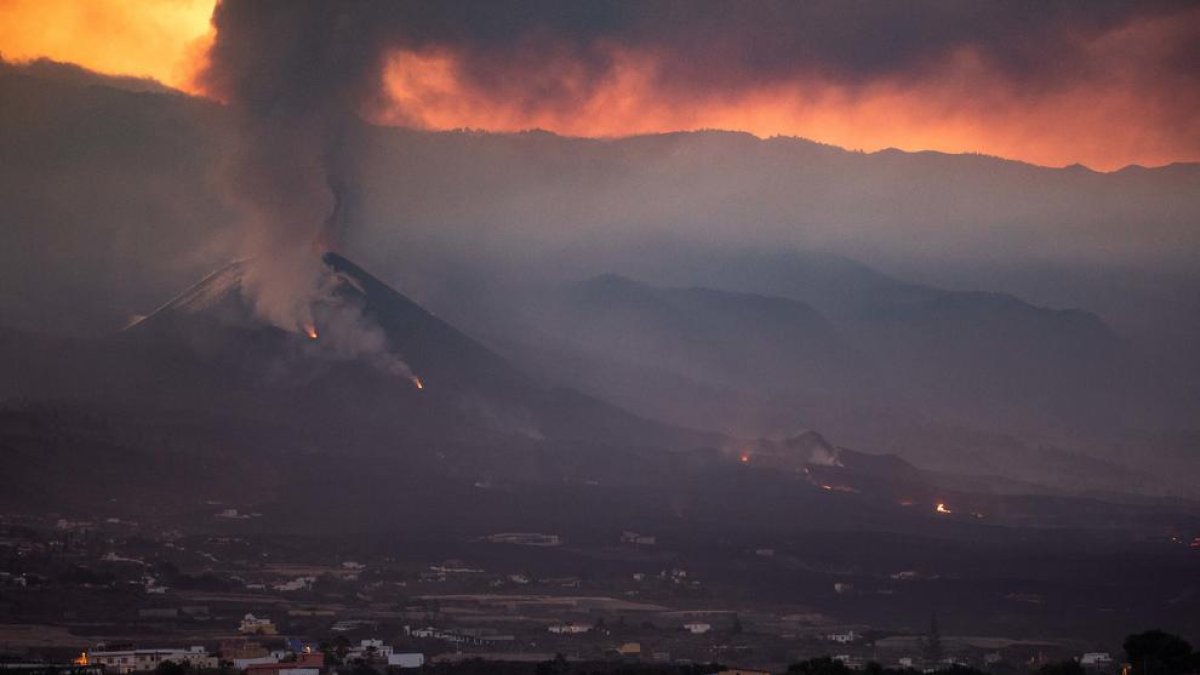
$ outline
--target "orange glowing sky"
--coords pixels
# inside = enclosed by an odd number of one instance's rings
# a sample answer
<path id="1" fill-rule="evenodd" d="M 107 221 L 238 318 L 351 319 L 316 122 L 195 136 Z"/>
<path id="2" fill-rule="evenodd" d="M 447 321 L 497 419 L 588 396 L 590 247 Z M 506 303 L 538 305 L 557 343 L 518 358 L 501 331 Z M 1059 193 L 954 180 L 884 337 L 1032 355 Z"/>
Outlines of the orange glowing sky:
<path id="1" fill-rule="evenodd" d="M 575 136 L 610 136 L 701 129 L 740 130 L 760 136 L 798 136 L 855 150 L 873 151 L 893 147 L 911 151 L 976 152 L 1053 166 L 1081 163 L 1099 170 L 1114 170 L 1132 163 L 1154 165 L 1197 159 L 1200 146 L 1200 125 L 1193 122 L 1186 138 L 1181 140 L 1172 126 L 1161 124 L 1159 93 L 1141 85 L 1135 71 L 1108 70 L 1102 82 L 1086 81 L 1067 89 L 1027 93 L 997 76 L 967 50 L 917 78 L 881 79 L 851 87 L 813 77 L 728 93 L 663 92 L 657 88 L 655 56 L 614 51 L 612 75 L 599 86 L 577 86 L 571 63 L 560 64 L 550 75 L 555 84 L 579 90 L 568 107 L 554 101 L 532 104 L 509 92 L 483 89 L 466 84 L 452 52 L 434 50 L 394 52 L 384 77 L 391 105 L 370 115 L 377 121 L 437 129 L 469 128 L 502 131 L 538 128 Z"/>
<path id="2" fill-rule="evenodd" d="M 967 46 L 921 70 L 846 84 L 814 72 L 737 89 L 664 87 L 664 54 L 613 45 L 606 54 L 612 64 L 602 81 L 589 80 L 570 57 L 524 69 L 491 86 L 482 86 L 465 72 L 461 57 L 450 47 L 429 46 L 392 50 L 382 79 L 386 102 L 365 113 L 372 121 L 434 129 L 471 128 L 504 132 L 540 128 L 567 135 L 608 136 L 708 128 L 746 131 L 759 136 L 792 135 L 868 152 L 888 147 L 951 152 L 978 152 L 1053 166 L 1080 163 L 1106 171 L 1132 163 L 1151 165 L 1200 159 L 1200 117 L 1187 113 L 1198 97 L 1194 83 L 1156 68 L 1173 46 L 1185 41 L 1200 23 L 1200 11 L 1193 11 L 1194 25 L 1175 18 L 1148 19 L 1090 39 L 1078 46 L 1091 66 L 1063 86 L 1039 87 L 1009 79 Z M 77 64 L 103 73 L 150 77 L 181 90 L 198 93 L 191 79 L 212 39 L 211 16 L 214 0 L 0 0 L 0 51 L 8 61 L 43 57 Z M 529 93 L 549 88 L 569 95 L 540 100 Z"/>
<path id="3" fill-rule="evenodd" d="M 211 40 L 210 18 L 216 0 L 0 0 L 0 53 L 8 61 L 24 61 L 42 58 L 76 64 L 104 74 L 152 78 L 177 89 L 192 91 L 191 76 Z"/>

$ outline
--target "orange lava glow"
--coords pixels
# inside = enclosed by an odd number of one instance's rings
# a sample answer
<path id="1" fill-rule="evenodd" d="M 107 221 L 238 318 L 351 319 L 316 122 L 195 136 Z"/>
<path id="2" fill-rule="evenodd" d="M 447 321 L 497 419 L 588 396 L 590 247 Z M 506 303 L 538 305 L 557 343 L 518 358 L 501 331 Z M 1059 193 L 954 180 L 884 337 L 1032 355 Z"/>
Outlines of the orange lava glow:
<path id="1" fill-rule="evenodd" d="M 303 329 L 306 336 L 311 340 L 318 340 L 319 335 L 314 324 L 306 324 Z"/>
<path id="2" fill-rule="evenodd" d="M 417 376 L 413 376 L 412 381 L 414 385 L 417 390 L 424 390 L 424 385 L 421 379 Z"/>
<path id="3" fill-rule="evenodd" d="M 935 511 L 940 514 L 950 514 L 953 512 L 943 503 L 939 502 L 936 506 Z"/>
<path id="4" fill-rule="evenodd" d="M 1199 98 L 1188 81 L 1162 82 L 1155 67 L 1186 34 L 1177 22 L 1149 20 L 1097 38 L 1081 46 L 1093 68 L 1067 82 L 1045 87 L 1013 81 L 967 48 L 923 70 L 845 85 L 812 72 L 786 81 L 722 90 L 689 88 L 664 76 L 663 56 L 613 46 L 605 51 L 611 66 L 599 82 L 589 78 L 583 66 L 566 57 L 533 64 L 485 87 L 474 83 L 455 52 L 440 47 L 392 52 L 383 79 L 390 104 L 367 113 L 374 121 L 433 129 L 471 128 L 492 131 L 517 131 L 538 128 L 566 135 L 600 137 L 699 129 L 739 130 L 761 136 L 790 135 L 868 152 L 891 147 L 915 151 L 976 152 L 1049 165 L 1083 164 L 1107 171 L 1133 163 L 1152 165 L 1200 158 L 1200 122 L 1187 115 Z M 538 91 L 566 92 L 552 97 L 537 96 Z"/>
<path id="5" fill-rule="evenodd" d="M 80 655 L 72 660 L 73 665 L 84 666 L 89 665 L 89 660 L 88 656 L 86 652 L 82 652 Z"/>
<path id="6" fill-rule="evenodd" d="M 751 460 L 750 454 L 746 453 L 742 453 L 739 458 L 740 462 L 744 464 L 748 464 Z"/>
<path id="7" fill-rule="evenodd" d="M 152 78 L 168 86 L 194 93 L 192 77 L 203 60 L 214 35 L 209 21 L 216 0 L 0 0 L 0 52 L 6 60 L 19 62 L 43 58 L 76 64 L 103 74 Z"/>

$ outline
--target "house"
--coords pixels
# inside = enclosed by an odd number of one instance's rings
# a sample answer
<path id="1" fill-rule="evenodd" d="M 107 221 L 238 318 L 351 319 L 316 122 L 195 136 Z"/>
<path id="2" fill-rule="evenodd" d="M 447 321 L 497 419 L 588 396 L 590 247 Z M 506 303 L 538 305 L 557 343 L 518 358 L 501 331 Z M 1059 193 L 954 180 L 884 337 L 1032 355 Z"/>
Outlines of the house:
<path id="1" fill-rule="evenodd" d="M 548 627 L 548 632 L 556 634 L 564 634 L 573 635 L 586 633 L 591 630 L 591 626 L 577 624 L 570 622 L 555 624 Z"/>
<path id="2" fill-rule="evenodd" d="M 320 652 L 304 652 L 297 655 L 295 661 L 285 661 L 253 663 L 244 667 L 248 675 L 319 675 L 324 665 L 324 654 Z"/>
<path id="3" fill-rule="evenodd" d="M 415 629 L 410 629 L 406 627 L 405 631 L 408 636 L 421 639 L 434 639 L 459 644 L 467 644 L 482 645 L 485 641 L 481 637 L 452 632 L 430 627 Z"/>
<path id="4" fill-rule="evenodd" d="M 711 624 L 703 622 L 690 622 L 683 625 L 686 631 L 694 635 L 698 635 L 706 633 L 710 631 L 712 627 Z"/>
<path id="5" fill-rule="evenodd" d="M 278 632 L 275 626 L 269 618 L 264 617 L 260 618 L 248 613 L 244 617 L 239 626 L 239 633 L 246 634 L 274 635 Z"/>
<path id="6" fill-rule="evenodd" d="M 421 668 L 425 663 L 425 659 L 423 653 L 389 653 L 387 662 L 389 667 L 396 667 L 404 669 L 411 668 Z"/>
<path id="7" fill-rule="evenodd" d="M 204 647 L 195 646 L 188 649 L 178 648 L 110 650 L 100 649 L 87 652 L 84 656 L 88 665 L 100 665 L 108 672 L 123 674 L 141 671 L 153 671 L 163 662 L 170 661 L 181 665 L 186 663 L 197 669 L 218 668 L 218 658 L 208 654 Z"/>
<path id="8" fill-rule="evenodd" d="M 1083 654 L 1078 660 L 1080 664 L 1085 667 L 1106 667 L 1112 665 L 1113 660 L 1110 654 L 1106 652 L 1089 652 Z"/>
<path id="9" fill-rule="evenodd" d="M 265 656 L 245 657 L 236 657 L 229 659 L 233 665 L 235 670 L 246 670 L 253 666 L 266 665 L 273 665 L 279 663 L 279 657 L 272 655 Z"/>
<path id="10" fill-rule="evenodd" d="M 656 544 L 656 537 L 651 535 L 646 535 L 631 531 L 624 531 L 621 536 L 622 543 L 626 543 L 638 545 L 652 546 Z"/>
<path id="11" fill-rule="evenodd" d="M 351 661 L 358 659 L 366 661 L 386 661 L 389 656 L 394 652 L 391 646 L 384 644 L 382 640 L 376 639 L 362 639 L 359 645 L 351 647 L 347 655 L 347 659 Z"/>

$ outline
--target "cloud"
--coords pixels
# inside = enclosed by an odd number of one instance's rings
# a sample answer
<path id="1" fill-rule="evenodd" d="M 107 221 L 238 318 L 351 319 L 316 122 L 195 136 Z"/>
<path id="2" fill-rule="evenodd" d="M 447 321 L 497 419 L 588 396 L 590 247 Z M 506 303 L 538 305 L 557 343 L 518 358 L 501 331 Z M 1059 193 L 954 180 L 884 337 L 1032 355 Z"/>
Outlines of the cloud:
<path id="1" fill-rule="evenodd" d="M 437 128 L 544 129 L 587 137 L 717 127 L 764 135 L 794 135 L 865 150 L 893 147 L 993 154 L 1054 166 L 1080 162 L 1099 169 L 1200 159 L 1200 3 L 1176 1 L 1010 2 L 931 0 L 876 2 L 864 0 L 598 0 L 582 3 L 547 0 L 415 0 L 343 2 L 225 0 L 207 25 L 214 0 L 158 0 L 135 3 L 8 0 L 0 4 L 0 45 L 10 61 L 49 57 L 106 72 L 156 78 L 174 87 L 275 112 L 308 110 L 325 120 L 361 115 L 375 121 Z"/>

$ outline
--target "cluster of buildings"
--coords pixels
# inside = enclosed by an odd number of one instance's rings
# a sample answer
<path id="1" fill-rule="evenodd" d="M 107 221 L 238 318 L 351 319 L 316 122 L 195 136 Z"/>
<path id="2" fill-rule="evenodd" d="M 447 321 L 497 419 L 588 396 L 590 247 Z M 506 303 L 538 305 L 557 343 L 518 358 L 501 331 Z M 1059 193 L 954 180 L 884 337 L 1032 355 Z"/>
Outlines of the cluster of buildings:
<path id="1" fill-rule="evenodd" d="M 287 648 L 270 651 L 255 643 L 245 643 L 222 645 L 219 654 L 209 653 L 205 647 L 140 649 L 129 647 L 110 648 L 104 644 L 81 654 L 72 664 L 77 669 L 93 669 L 97 674 L 116 675 L 153 671 L 166 662 L 189 666 L 197 670 L 229 666 L 248 675 L 321 675 L 326 665 L 325 654 L 290 640 Z M 364 639 L 349 649 L 345 657 L 349 662 L 375 664 L 405 669 L 422 667 L 426 662 L 423 653 L 399 652 L 379 639 Z"/>
<path id="2" fill-rule="evenodd" d="M 85 666 L 93 665 L 100 666 L 106 671 L 123 675 L 127 673 L 155 670 L 163 662 L 172 662 L 181 665 L 186 663 L 196 669 L 216 669 L 220 664 L 217 656 L 208 653 L 204 647 L 149 649 L 108 649 L 102 646 L 97 649 L 83 653 L 76 661 L 76 665 Z"/>
<path id="3" fill-rule="evenodd" d="M 479 628 L 462 628 L 455 630 L 440 629 L 430 626 L 422 628 L 412 628 L 405 626 L 405 635 L 412 638 L 437 640 L 459 645 L 482 645 L 511 642 L 515 641 L 515 636 L 508 634 L 501 634 L 491 629 Z"/>

